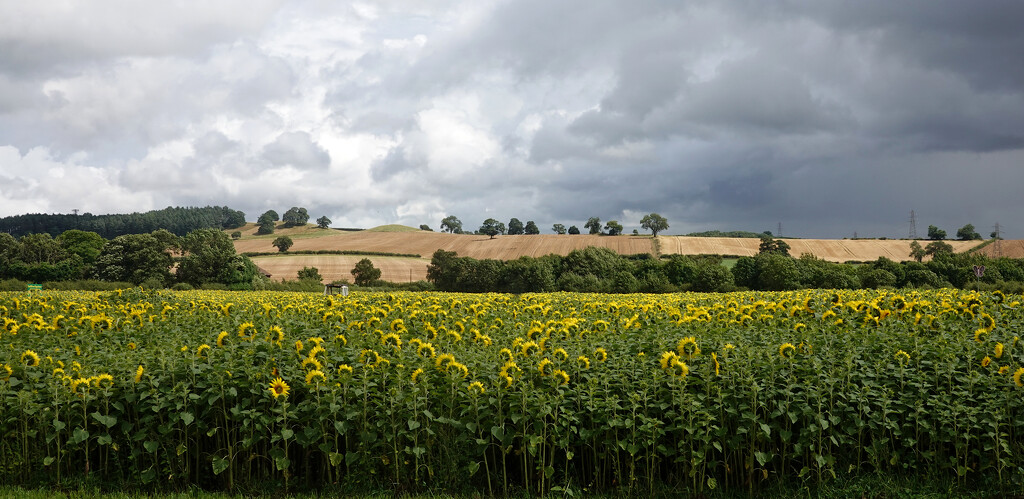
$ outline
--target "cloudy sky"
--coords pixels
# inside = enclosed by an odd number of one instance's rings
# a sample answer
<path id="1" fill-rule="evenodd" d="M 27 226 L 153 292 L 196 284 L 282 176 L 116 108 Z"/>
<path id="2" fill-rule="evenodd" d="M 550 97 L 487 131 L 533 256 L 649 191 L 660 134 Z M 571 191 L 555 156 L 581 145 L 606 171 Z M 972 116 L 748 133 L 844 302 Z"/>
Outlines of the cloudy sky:
<path id="1" fill-rule="evenodd" d="M 620 221 L 630 232 L 649 211 L 666 216 L 673 234 L 707 230 L 770 230 L 797 237 L 907 237 L 913 209 L 919 237 L 933 224 L 951 233 L 970 222 L 986 237 L 999 222 L 1005 237 L 1024 239 L 1024 32 L 1024 2 L 937 0 L 693 0 L 609 1 L 599 0 L 375 0 L 366 2 L 249 0 L 205 2 L 0 0 L 0 216 L 28 213 L 119 213 L 175 206 L 227 205 L 245 212 L 250 221 L 266 210 L 305 206 L 314 218 L 327 214 L 335 227 L 368 227 L 388 223 L 437 226 L 445 215 L 457 215 L 470 230 L 487 218 L 533 220 L 548 234 L 553 223 L 581 226 L 591 216 Z"/>

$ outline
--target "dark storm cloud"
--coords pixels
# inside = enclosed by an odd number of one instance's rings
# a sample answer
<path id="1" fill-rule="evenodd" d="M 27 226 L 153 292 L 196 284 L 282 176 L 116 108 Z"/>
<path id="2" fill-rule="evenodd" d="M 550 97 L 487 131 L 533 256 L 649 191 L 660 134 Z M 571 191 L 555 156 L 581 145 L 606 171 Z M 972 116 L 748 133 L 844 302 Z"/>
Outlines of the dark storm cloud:
<path id="1" fill-rule="evenodd" d="M 90 22 L 74 5 L 13 4 L 0 8 L 0 129 L 1 177 L 28 187 L 96 178 L 96 189 L 116 189 L 120 196 L 103 203 L 232 204 L 251 215 L 301 204 L 343 226 L 436 223 L 454 213 L 473 229 L 485 218 L 535 220 L 545 233 L 553 222 L 580 225 L 592 216 L 623 221 L 631 231 L 645 212 L 668 216 L 674 233 L 702 230 L 773 230 L 781 222 L 788 236 L 904 235 L 909 210 L 950 232 L 966 222 L 983 228 L 1024 207 L 1014 188 L 1024 179 L 1024 29 L 1024 3 L 1008 0 L 974 3 L 954 1 L 726 0 L 477 2 L 392 0 L 352 4 L 318 0 L 194 6 L 122 1 L 95 9 Z M 273 176 L 282 166 L 327 173 L 320 182 Z M 1017 238 L 1024 228 L 1000 221 Z"/>

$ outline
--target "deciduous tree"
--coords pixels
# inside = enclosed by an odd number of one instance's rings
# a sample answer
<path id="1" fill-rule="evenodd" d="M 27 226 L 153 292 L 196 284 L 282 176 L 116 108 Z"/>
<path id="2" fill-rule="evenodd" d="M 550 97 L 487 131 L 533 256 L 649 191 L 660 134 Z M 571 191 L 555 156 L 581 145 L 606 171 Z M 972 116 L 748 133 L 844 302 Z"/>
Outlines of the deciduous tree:
<path id="1" fill-rule="evenodd" d="M 327 216 L 323 216 L 319 218 L 316 221 L 318 228 L 325 229 L 329 228 L 329 227 L 332 222 Z"/>
<path id="2" fill-rule="evenodd" d="M 479 233 L 487 235 L 492 239 L 499 234 L 504 234 L 506 230 L 504 224 L 492 218 L 489 218 L 484 221 L 479 230 Z"/>
<path id="3" fill-rule="evenodd" d="M 458 218 L 453 215 L 449 215 L 442 220 L 440 224 L 440 229 L 445 232 L 460 234 L 463 232 L 463 228 L 462 223 Z"/>
<path id="4" fill-rule="evenodd" d="M 372 261 L 366 258 L 362 258 L 355 266 L 351 272 L 354 278 L 354 282 L 356 285 L 363 286 L 368 285 L 380 278 L 381 274 L 381 270 L 374 267 Z"/>
<path id="5" fill-rule="evenodd" d="M 301 226 L 306 224 L 309 218 L 307 210 L 301 207 L 292 207 L 281 217 L 286 227 Z"/>
<path id="6" fill-rule="evenodd" d="M 667 219 L 659 214 L 655 213 L 651 213 L 644 216 L 641 220 L 641 227 L 650 230 L 653 236 L 657 236 L 657 233 L 668 229 L 669 225 Z"/>
<path id="7" fill-rule="evenodd" d="M 557 223 L 553 225 L 552 230 L 557 234 L 563 235 L 566 234 L 566 228 L 563 224 Z"/>
<path id="8" fill-rule="evenodd" d="M 599 217 L 590 217 L 586 223 L 584 224 L 584 228 L 589 229 L 590 234 L 601 234 L 601 221 Z"/>
<path id="9" fill-rule="evenodd" d="M 507 231 L 508 235 L 519 235 L 524 233 L 524 226 L 522 222 L 517 218 L 511 218 L 508 224 Z"/>
<path id="10" fill-rule="evenodd" d="M 285 235 L 277 237 L 272 243 L 272 245 L 278 248 L 279 252 L 285 252 L 293 245 L 293 241 L 290 237 Z"/>
<path id="11" fill-rule="evenodd" d="M 606 228 L 608 234 L 613 236 L 621 234 L 623 230 L 623 226 L 618 222 L 614 220 L 610 220 L 605 226 L 605 230 Z"/>
<path id="12" fill-rule="evenodd" d="M 524 233 L 528 235 L 533 235 L 540 234 L 540 230 L 536 223 L 532 220 L 526 222 L 524 229 Z"/>

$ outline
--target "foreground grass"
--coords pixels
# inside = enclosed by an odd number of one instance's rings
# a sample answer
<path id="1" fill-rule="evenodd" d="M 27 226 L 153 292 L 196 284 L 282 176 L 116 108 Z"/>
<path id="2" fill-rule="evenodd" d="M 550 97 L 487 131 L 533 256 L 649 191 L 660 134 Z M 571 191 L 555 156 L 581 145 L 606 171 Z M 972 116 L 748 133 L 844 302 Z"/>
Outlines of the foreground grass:
<path id="1" fill-rule="evenodd" d="M 692 497 L 729 499 L 751 497 L 772 499 L 813 498 L 931 499 L 946 498 L 1024 498 L 1020 491 L 999 490 L 998 484 L 959 484 L 944 477 L 903 477 L 887 475 L 846 476 L 814 487 L 795 483 L 780 483 L 761 489 L 724 491 L 720 489 L 695 496 L 684 491 L 666 488 L 640 492 L 639 496 L 658 497 Z M 355 497 L 367 499 L 401 497 L 405 498 L 458 499 L 483 497 L 479 492 L 452 494 L 444 491 L 396 495 L 394 491 L 365 491 L 329 488 L 321 491 L 286 493 L 282 490 L 251 490 L 233 494 L 203 491 L 198 489 L 180 493 L 108 492 L 86 488 L 63 490 L 41 489 L 29 489 L 0 485 L 0 499 L 12 498 L 25 499 L 135 499 L 148 498 L 171 499 L 224 499 L 248 497 L 285 497 L 298 499 L 330 497 Z M 554 487 L 550 493 L 550 497 L 594 497 L 607 498 L 630 497 L 625 491 L 596 494 L 584 489 Z M 533 497 L 521 491 L 509 495 L 514 498 Z"/>

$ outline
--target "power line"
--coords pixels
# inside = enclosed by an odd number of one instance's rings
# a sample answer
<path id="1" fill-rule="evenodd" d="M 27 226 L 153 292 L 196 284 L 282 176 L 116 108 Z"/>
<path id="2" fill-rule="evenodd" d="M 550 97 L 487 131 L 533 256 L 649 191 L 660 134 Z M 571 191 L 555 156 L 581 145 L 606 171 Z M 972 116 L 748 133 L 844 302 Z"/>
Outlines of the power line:
<path id="1" fill-rule="evenodd" d="M 917 239 L 916 226 L 916 218 L 915 211 L 911 209 L 910 214 L 909 224 L 910 222 L 909 231 L 909 239 Z"/>

